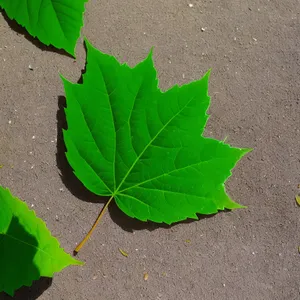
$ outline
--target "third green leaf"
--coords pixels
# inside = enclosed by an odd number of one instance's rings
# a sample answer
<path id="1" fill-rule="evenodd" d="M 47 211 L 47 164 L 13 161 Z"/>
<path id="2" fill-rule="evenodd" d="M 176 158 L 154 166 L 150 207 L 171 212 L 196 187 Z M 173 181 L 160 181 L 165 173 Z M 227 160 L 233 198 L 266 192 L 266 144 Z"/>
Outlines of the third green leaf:
<path id="1" fill-rule="evenodd" d="M 48 277 L 52 277 L 54 273 L 58 272 L 70 265 L 82 265 L 82 263 L 73 258 L 62 249 L 57 239 L 52 236 L 45 223 L 35 215 L 35 212 L 29 209 L 26 203 L 15 197 L 11 194 L 9 190 L 0 186 L 0 264 L 1 268 L 0 277 L 0 296 L 2 291 L 12 296 L 16 290 L 22 286 L 30 286 L 34 280 L 38 280 L 41 276 Z"/>
<path id="2" fill-rule="evenodd" d="M 201 79 L 182 86 L 176 85 L 163 93 L 158 86 L 157 73 L 153 63 L 152 50 L 145 60 L 132 68 L 125 63 L 121 64 L 115 57 L 102 53 L 86 41 L 87 51 L 87 64 L 82 84 L 74 84 L 63 78 L 67 102 L 66 115 L 68 129 L 64 131 L 64 139 L 67 149 L 66 156 L 75 174 L 87 189 L 98 195 L 109 196 L 114 199 L 118 207 L 129 216 L 144 221 L 150 220 L 155 222 L 171 224 L 188 218 L 197 219 L 197 214 L 212 214 L 225 209 L 233 209 L 243 207 L 231 200 L 226 193 L 224 184 L 239 159 L 251 149 L 233 148 L 225 142 L 202 136 L 208 117 L 207 112 L 210 102 L 208 91 L 209 72 Z"/>
<path id="3" fill-rule="evenodd" d="M 50 44 L 59 49 L 63 49 L 71 55 L 75 56 L 75 46 L 80 34 L 80 30 L 83 25 L 83 13 L 85 8 L 84 5 L 89 0 L 0 0 L 0 8 L 4 9 L 10 19 L 14 19 L 16 22 L 25 27 L 29 34 L 39 39 L 43 43 L 48 46 Z"/>

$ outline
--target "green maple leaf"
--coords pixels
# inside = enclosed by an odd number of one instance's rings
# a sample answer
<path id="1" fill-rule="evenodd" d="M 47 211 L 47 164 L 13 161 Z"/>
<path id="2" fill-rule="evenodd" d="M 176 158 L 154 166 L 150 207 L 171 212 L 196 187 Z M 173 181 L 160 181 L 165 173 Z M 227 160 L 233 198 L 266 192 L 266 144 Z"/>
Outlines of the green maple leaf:
<path id="1" fill-rule="evenodd" d="M 189 218 L 197 219 L 197 214 L 212 214 L 225 209 L 233 209 L 243 207 L 230 199 L 225 192 L 224 184 L 238 160 L 251 149 L 234 148 L 224 142 L 202 136 L 208 117 L 206 113 L 209 106 L 208 86 L 209 72 L 202 79 L 180 87 L 176 86 L 163 93 L 158 87 L 158 81 L 152 58 L 152 50 L 146 59 L 133 68 L 125 64 L 120 64 L 114 57 L 100 52 L 86 41 L 87 51 L 87 65 L 86 72 L 83 76 L 83 84 L 74 84 L 63 78 L 67 102 L 66 115 L 68 128 L 64 133 L 64 139 L 67 149 L 66 156 L 75 174 L 87 189 L 98 195 L 111 196 L 108 203 L 114 199 L 119 208 L 129 216 L 144 221 L 164 222 L 168 224 Z"/>
<path id="2" fill-rule="evenodd" d="M 0 292 L 4 291 L 9 295 L 13 296 L 15 290 L 24 285 L 29 287 L 34 280 L 38 280 L 41 276 L 48 277 L 52 277 L 55 272 L 59 272 L 64 268 L 70 265 L 82 265 L 82 263 L 76 260 L 66 253 L 60 247 L 59 242 L 51 234 L 42 220 L 36 217 L 34 211 L 28 209 L 27 205 L 17 198 L 13 197 L 8 189 L 0 188 L 0 264 L 1 268 L 0 277 Z"/>
<path id="3" fill-rule="evenodd" d="M 74 56 L 76 42 L 80 34 L 80 30 L 83 25 L 83 19 L 84 5 L 87 0 L 0 0 L 0 8 L 2 7 L 6 12 L 9 18 L 15 20 L 21 25 L 25 27 L 29 34 L 38 39 L 47 46 L 51 44 L 56 48 L 63 49 Z"/>

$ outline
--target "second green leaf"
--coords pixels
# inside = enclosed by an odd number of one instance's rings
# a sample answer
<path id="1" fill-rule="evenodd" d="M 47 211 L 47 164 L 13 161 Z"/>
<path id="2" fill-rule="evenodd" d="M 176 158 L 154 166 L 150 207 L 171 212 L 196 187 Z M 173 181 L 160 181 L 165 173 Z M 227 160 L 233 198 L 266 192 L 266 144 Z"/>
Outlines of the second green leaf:
<path id="1" fill-rule="evenodd" d="M 16 22 L 25 27 L 29 34 L 39 39 L 43 43 L 48 46 L 50 44 L 59 49 L 63 49 L 71 55 L 75 56 L 75 46 L 80 34 L 80 30 L 83 25 L 83 14 L 85 7 L 85 3 L 89 0 L 0 0 L 0 8 L 4 9 L 10 19 L 14 19 Z"/>

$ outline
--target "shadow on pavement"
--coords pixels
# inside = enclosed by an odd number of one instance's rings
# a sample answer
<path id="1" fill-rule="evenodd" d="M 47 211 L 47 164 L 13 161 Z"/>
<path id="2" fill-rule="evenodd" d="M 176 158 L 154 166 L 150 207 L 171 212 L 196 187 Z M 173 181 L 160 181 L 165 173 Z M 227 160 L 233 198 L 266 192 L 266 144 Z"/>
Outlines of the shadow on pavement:
<path id="1" fill-rule="evenodd" d="M 50 278 L 42 277 L 38 280 L 33 282 L 32 286 L 30 287 L 23 287 L 16 291 L 14 297 L 12 297 L 4 293 L 0 293 L 0 300 L 34 300 L 38 299 L 38 297 L 42 295 L 44 291 L 48 289 L 51 285 L 52 283 L 52 279 Z"/>

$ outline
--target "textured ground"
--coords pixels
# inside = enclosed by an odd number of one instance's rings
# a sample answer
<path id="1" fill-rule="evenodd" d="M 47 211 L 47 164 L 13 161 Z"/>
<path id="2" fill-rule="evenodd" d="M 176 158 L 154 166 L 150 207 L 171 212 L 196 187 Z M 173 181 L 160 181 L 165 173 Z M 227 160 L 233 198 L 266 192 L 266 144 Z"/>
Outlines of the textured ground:
<path id="1" fill-rule="evenodd" d="M 296 205 L 294 199 L 300 179 L 300 36 L 299 17 L 300 5 L 298 0 L 248 1 L 194 0 L 192 8 L 188 2 L 180 0 L 132 1 L 115 0 L 105 1 L 90 0 L 86 7 L 84 35 L 98 48 L 134 65 L 146 56 L 151 47 L 155 46 L 154 58 L 159 74 L 161 88 L 166 89 L 176 83 L 182 84 L 200 77 L 212 67 L 210 90 L 212 101 L 206 135 L 220 139 L 227 137 L 229 142 L 235 146 L 255 148 L 252 152 L 239 163 L 227 185 L 231 197 L 249 208 L 190 223 L 177 225 L 170 229 L 141 224 L 125 217 L 113 206 L 90 240 L 78 257 L 87 264 L 80 268 L 71 267 L 54 277 L 52 284 L 46 279 L 34 285 L 32 289 L 22 289 L 14 299 L 65 300 L 106 300 L 110 299 L 165 300 L 294 300 L 299 299 L 300 258 L 297 249 L 300 244 L 299 221 L 300 209 Z M 53 51 L 49 51 L 22 34 L 20 28 L 0 15 L 0 164 L 5 166 L 0 171 L 0 184 L 10 188 L 14 194 L 25 200 L 47 223 L 53 234 L 59 238 L 63 247 L 70 252 L 90 228 L 103 204 L 88 202 L 97 199 L 85 191 L 71 174 L 64 159 L 61 131 L 64 121 L 62 110 L 64 91 L 57 72 L 63 73 L 70 80 L 77 81 L 84 66 L 85 54 L 81 39 L 77 48 L 78 57 L 76 62 L 71 58 Z M 128 258 L 123 257 L 118 250 L 119 246 L 130 254 Z M 149 273 L 148 282 L 143 279 L 144 271 Z M 0 293 L 0 300 L 11 299 Z"/>

